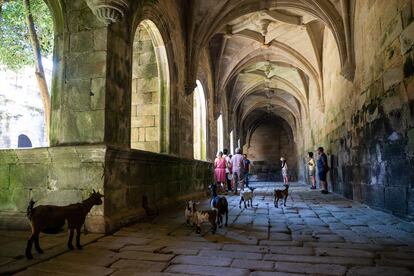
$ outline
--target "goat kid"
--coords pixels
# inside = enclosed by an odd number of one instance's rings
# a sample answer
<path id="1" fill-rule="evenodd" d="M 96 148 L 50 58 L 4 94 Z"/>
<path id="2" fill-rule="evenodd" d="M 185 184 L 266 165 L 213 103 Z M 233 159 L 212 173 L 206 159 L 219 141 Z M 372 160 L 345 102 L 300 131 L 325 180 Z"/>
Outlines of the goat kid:
<path id="1" fill-rule="evenodd" d="M 76 239 L 76 245 L 78 249 L 82 249 L 80 242 L 80 234 L 81 228 L 85 221 L 86 216 L 94 205 L 102 205 L 102 195 L 94 190 L 87 199 L 82 201 L 82 203 L 78 203 L 65 206 L 45 205 L 41 205 L 34 208 L 35 201 L 31 200 L 27 209 L 27 216 L 31 222 L 32 233 L 27 243 L 25 254 L 28 260 L 33 258 L 31 251 L 33 242 L 34 242 L 36 251 L 39 253 L 43 253 L 39 243 L 39 236 L 40 232 L 51 234 L 56 234 L 62 231 L 66 220 L 67 220 L 70 233 L 67 245 L 70 250 L 74 249 L 72 242 L 75 228 L 77 232 Z"/>
<path id="2" fill-rule="evenodd" d="M 189 201 L 187 204 L 190 208 L 189 212 L 185 211 L 186 218 L 187 220 L 187 215 L 191 213 L 191 218 L 189 218 L 189 222 L 196 226 L 196 233 L 201 233 L 201 224 L 205 222 L 209 222 L 212 226 L 212 232 L 214 235 L 217 229 L 217 224 L 216 222 L 218 214 L 218 210 L 216 209 L 212 210 L 198 211 L 195 206 L 199 204 L 199 202 Z"/>
<path id="3" fill-rule="evenodd" d="M 223 215 L 227 216 L 226 217 L 226 221 L 225 224 L 226 228 L 228 224 L 228 203 L 226 197 L 217 195 L 217 187 L 214 183 L 208 187 L 211 189 L 212 194 L 212 198 L 210 202 L 210 205 L 212 210 L 216 209 L 218 213 L 217 218 L 217 223 L 219 227 L 221 227 L 223 223 Z"/>
<path id="4" fill-rule="evenodd" d="M 289 185 L 285 185 L 285 189 L 284 190 L 276 189 L 274 191 L 274 205 L 277 209 L 279 205 L 278 206 L 279 199 L 283 199 L 283 204 L 286 208 L 286 201 L 289 194 L 288 189 L 289 189 Z"/>
<path id="5" fill-rule="evenodd" d="M 253 193 L 254 189 L 250 188 L 247 188 L 250 190 L 246 190 L 244 189 L 240 191 L 240 195 L 239 208 L 241 208 L 241 202 L 244 202 L 244 208 L 248 208 L 246 206 L 246 201 L 248 207 L 253 207 L 252 204 L 253 197 Z"/>

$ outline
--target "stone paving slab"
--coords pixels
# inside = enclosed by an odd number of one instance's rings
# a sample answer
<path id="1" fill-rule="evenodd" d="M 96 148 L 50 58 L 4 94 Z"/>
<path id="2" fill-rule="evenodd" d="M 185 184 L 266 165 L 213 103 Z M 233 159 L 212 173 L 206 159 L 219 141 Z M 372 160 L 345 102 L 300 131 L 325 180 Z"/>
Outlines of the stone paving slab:
<path id="1" fill-rule="evenodd" d="M 114 272 L 114 270 L 106 267 L 91 265 L 86 265 L 74 263 L 68 263 L 60 262 L 55 260 L 41 263 L 33 267 L 29 268 L 29 270 L 36 271 L 40 274 L 44 272 L 50 273 L 54 273 L 58 274 L 60 273 L 76 275 L 89 275 L 93 274 L 98 275 L 109 275 Z M 62 269 L 66 266 L 69 269 Z"/>
<path id="2" fill-rule="evenodd" d="M 224 275 L 241 276 L 245 276 L 249 275 L 250 271 L 247 269 L 232 268 L 224 267 L 213 267 L 198 265 L 186 265 L 180 264 L 178 265 L 173 265 L 168 267 L 166 271 L 169 272 L 185 273 L 189 273 L 197 275 L 205 275 L 220 276 Z"/>
<path id="3" fill-rule="evenodd" d="M 389 275 L 408 276 L 412 276 L 414 273 L 406 268 L 396 267 L 379 266 L 371 267 L 373 266 L 368 267 L 364 267 L 358 266 L 350 269 L 346 275 L 347 276 L 363 276 L 384 275 Z"/>
<path id="4" fill-rule="evenodd" d="M 318 264 L 296 263 L 292 263 L 278 262 L 275 264 L 276 270 L 280 271 L 291 272 L 311 274 L 324 275 L 343 275 L 345 274 L 347 269 L 345 266 L 329 264 Z"/>
<path id="5" fill-rule="evenodd" d="M 111 265 L 111 269 L 115 270 L 132 270 L 144 272 L 160 272 L 164 270 L 168 265 L 168 263 L 156 262 L 147 261 L 131 260 L 125 260 L 121 259 Z"/>
<path id="6" fill-rule="evenodd" d="M 41 244 L 52 247 L 42 255 L 35 254 L 35 261 L 27 261 L 22 256 L 27 236 L 23 235 L 8 239 L 11 233 L 0 233 L 0 245 L 10 243 L 10 252 L 19 256 L 10 257 L 3 251 L 4 258 L 0 256 L 0 270 L 12 264 L 21 263 L 17 271 L 31 266 L 18 274 L 21 275 L 123 275 L 268 275 L 294 276 L 307 274 L 324 275 L 391 275 L 414 275 L 414 245 L 411 240 L 412 230 L 412 223 L 402 221 L 393 216 L 343 198 L 334 194 L 324 195 L 298 183 L 291 183 L 291 194 L 286 207 L 274 208 L 272 195 L 273 189 L 283 185 L 279 183 L 252 183 L 256 188 L 253 208 L 238 208 L 239 196 L 227 196 L 230 210 L 228 227 L 219 228 L 214 236 L 209 230 L 210 225 L 203 223 L 201 234 L 196 234 L 193 228 L 185 224 L 182 209 L 168 210 L 150 221 L 134 224 L 108 236 L 97 238 L 81 251 L 77 250 L 67 252 L 64 248 L 66 244 L 67 235 L 42 237 Z M 200 203 L 200 208 L 209 209 L 209 201 L 205 200 Z M 53 244 L 61 244 L 63 251 L 55 251 Z M 83 244 L 87 240 L 82 237 Z"/>

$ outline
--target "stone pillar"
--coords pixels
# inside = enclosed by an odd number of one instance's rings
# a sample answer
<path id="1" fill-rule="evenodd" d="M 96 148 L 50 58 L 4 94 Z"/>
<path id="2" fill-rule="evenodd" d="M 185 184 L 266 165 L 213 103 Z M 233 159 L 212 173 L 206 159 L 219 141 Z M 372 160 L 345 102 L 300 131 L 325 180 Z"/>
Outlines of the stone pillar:
<path id="1" fill-rule="evenodd" d="M 107 27 L 96 18 L 86 4 L 81 0 L 67 1 L 66 12 L 67 24 L 61 36 L 57 38 L 57 44 L 63 48 L 58 50 L 54 71 L 62 74 L 54 75 L 52 91 L 52 109 L 50 139 L 51 146 L 88 144 L 104 143 L 106 73 L 107 67 Z"/>

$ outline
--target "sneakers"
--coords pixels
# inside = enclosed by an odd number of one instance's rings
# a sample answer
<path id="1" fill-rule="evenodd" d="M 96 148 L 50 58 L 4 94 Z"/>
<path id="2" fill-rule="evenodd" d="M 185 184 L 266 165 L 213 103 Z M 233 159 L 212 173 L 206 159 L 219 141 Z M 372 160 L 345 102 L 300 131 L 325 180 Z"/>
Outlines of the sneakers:
<path id="1" fill-rule="evenodd" d="M 316 189 L 316 186 L 313 186 L 309 189 L 314 189 L 312 190 Z"/>
<path id="2" fill-rule="evenodd" d="M 330 193 L 326 190 L 322 190 L 321 193 L 324 194 L 328 194 Z"/>

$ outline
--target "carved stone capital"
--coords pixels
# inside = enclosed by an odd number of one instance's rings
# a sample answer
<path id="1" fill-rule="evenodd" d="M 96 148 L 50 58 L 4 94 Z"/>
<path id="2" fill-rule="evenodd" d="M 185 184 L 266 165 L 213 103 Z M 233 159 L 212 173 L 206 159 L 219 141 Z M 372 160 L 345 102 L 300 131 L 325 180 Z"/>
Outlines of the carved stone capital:
<path id="1" fill-rule="evenodd" d="M 343 76 L 350 81 L 353 81 L 354 77 L 355 70 L 355 66 L 352 62 L 346 61 L 346 62 L 342 68 L 341 69 L 341 75 Z"/>
<path id="2" fill-rule="evenodd" d="M 108 25 L 112 23 L 119 22 L 128 10 L 129 6 L 128 0 L 86 0 L 86 2 L 92 11 L 98 19 Z"/>

